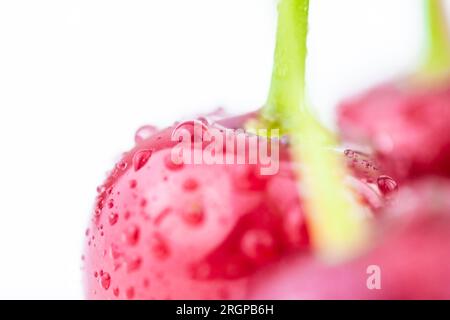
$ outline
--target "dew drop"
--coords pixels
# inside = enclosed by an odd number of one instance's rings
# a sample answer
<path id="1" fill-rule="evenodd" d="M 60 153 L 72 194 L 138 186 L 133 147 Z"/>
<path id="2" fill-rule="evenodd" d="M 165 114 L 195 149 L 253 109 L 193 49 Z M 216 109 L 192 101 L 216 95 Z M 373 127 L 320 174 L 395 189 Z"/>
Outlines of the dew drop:
<path id="1" fill-rule="evenodd" d="M 113 265 L 114 271 L 117 271 L 122 266 L 122 262 L 120 261 L 114 261 Z"/>
<path id="2" fill-rule="evenodd" d="M 156 133 L 158 130 L 158 128 L 154 126 L 150 125 L 144 125 L 137 130 L 135 134 L 135 143 L 138 144 L 145 140 L 146 140 Z"/>
<path id="3" fill-rule="evenodd" d="M 137 171 L 141 169 L 148 161 L 152 155 L 153 151 L 154 150 L 146 149 L 136 152 L 133 158 L 133 166 L 135 171 Z"/>
<path id="4" fill-rule="evenodd" d="M 122 256 L 122 252 L 121 251 L 116 244 L 111 244 L 110 249 L 110 254 L 111 258 L 115 260 L 121 257 Z"/>
<path id="5" fill-rule="evenodd" d="M 162 238 L 162 237 L 157 234 L 155 234 L 152 238 L 150 244 L 150 248 L 153 254 L 159 259 L 163 259 L 167 258 L 170 254 L 169 248 L 165 242 Z"/>
<path id="6" fill-rule="evenodd" d="M 176 159 L 172 159 L 172 155 L 171 154 L 167 154 L 164 158 L 164 163 L 167 169 L 171 170 L 172 171 L 178 170 L 183 168 L 184 165 L 183 160 L 182 158 Z"/>
<path id="7" fill-rule="evenodd" d="M 101 208 L 97 207 L 94 211 L 94 215 L 95 217 L 99 217 L 101 214 Z"/>
<path id="8" fill-rule="evenodd" d="M 110 187 L 106 190 L 106 191 L 108 195 L 111 195 L 113 191 L 113 186 L 112 186 Z"/>
<path id="9" fill-rule="evenodd" d="M 117 213 L 110 213 L 109 217 L 108 218 L 109 222 L 111 226 L 116 224 L 118 220 L 119 216 Z"/>
<path id="10" fill-rule="evenodd" d="M 183 189 L 187 191 L 193 191 L 197 189 L 198 187 L 198 183 L 195 179 L 189 178 L 190 179 L 186 179 L 183 183 Z"/>
<path id="11" fill-rule="evenodd" d="M 154 224 L 157 225 L 161 224 L 162 221 L 171 213 L 172 209 L 170 207 L 166 207 L 168 208 L 163 209 L 156 217 L 154 220 Z"/>
<path id="12" fill-rule="evenodd" d="M 104 193 L 106 189 L 107 188 L 103 185 L 99 186 L 98 185 L 97 190 L 96 188 L 98 194 Z"/>
<path id="13" fill-rule="evenodd" d="M 347 149 L 344 151 L 344 155 L 350 158 L 352 158 L 354 155 L 355 154 L 353 150 Z"/>
<path id="14" fill-rule="evenodd" d="M 104 272 L 101 276 L 100 282 L 101 282 L 102 287 L 106 290 L 110 287 L 111 279 L 109 273 Z"/>
<path id="15" fill-rule="evenodd" d="M 208 124 L 206 121 L 199 120 L 195 119 L 197 120 L 191 120 L 183 121 L 177 124 L 173 130 L 172 132 L 171 139 L 173 141 L 177 141 L 176 137 L 179 135 L 178 131 L 182 129 L 188 131 L 191 135 L 191 140 L 194 141 L 202 141 L 203 139 L 203 135 L 208 132 Z"/>
<path id="16" fill-rule="evenodd" d="M 111 209 L 114 207 L 114 200 L 112 199 L 110 199 L 107 204 L 108 208 Z"/>
<path id="17" fill-rule="evenodd" d="M 133 272 L 139 269 L 142 263 L 142 261 L 141 257 L 137 256 L 129 258 L 126 260 L 126 264 L 127 272 Z"/>
<path id="18" fill-rule="evenodd" d="M 183 212 L 183 219 L 188 223 L 192 225 L 198 225 L 202 223 L 204 219 L 204 214 L 202 206 L 198 204 L 194 204 L 189 208 Z"/>
<path id="19" fill-rule="evenodd" d="M 132 189 L 136 188 L 137 184 L 137 181 L 133 179 L 134 180 L 130 180 L 129 183 L 129 187 Z"/>
<path id="20" fill-rule="evenodd" d="M 100 209 L 104 209 L 103 208 L 105 202 L 104 197 L 104 195 L 100 195 L 97 199 L 96 204 L 96 208 Z"/>
<path id="21" fill-rule="evenodd" d="M 241 241 L 241 248 L 243 253 L 250 258 L 255 260 L 264 261 L 270 258 L 274 255 L 274 241 L 271 235 L 268 231 L 262 230 L 251 230 L 246 232 Z"/>
<path id="22" fill-rule="evenodd" d="M 125 171 L 128 165 L 128 163 L 127 162 L 122 160 L 123 161 L 119 161 L 116 165 L 116 168 L 123 171 L 124 169 Z"/>
<path id="23" fill-rule="evenodd" d="M 120 291 L 118 287 L 117 287 L 113 289 L 113 293 L 115 297 L 118 297 L 120 293 Z"/>
<path id="24" fill-rule="evenodd" d="M 377 180 L 377 184 L 379 189 L 383 194 L 384 195 L 389 195 L 398 190 L 398 185 L 394 179 L 388 176 L 384 175 L 380 176 L 379 176 Z"/>
<path id="25" fill-rule="evenodd" d="M 134 298 L 135 292 L 134 288 L 133 287 L 129 287 L 126 291 L 126 295 L 127 299 L 131 300 L 132 299 Z"/>
<path id="26" fill-rule="evenodd" d="M 135 225 L 133 225 L 129 227 L 124 231 L 122 236 L 125 243 L 126 243 L 133 246 L 137 244 L 138 240 L 139 240 L 140 232 L 139 228 Z"/>

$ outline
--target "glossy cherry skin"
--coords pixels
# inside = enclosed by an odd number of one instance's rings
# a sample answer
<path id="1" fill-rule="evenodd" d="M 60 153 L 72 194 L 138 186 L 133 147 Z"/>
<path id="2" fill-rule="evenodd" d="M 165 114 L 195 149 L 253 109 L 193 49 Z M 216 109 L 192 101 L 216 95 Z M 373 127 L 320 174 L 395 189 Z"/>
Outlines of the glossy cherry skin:
<path id="1" fill-rule="evenodd" d="M 360 95 L 345 101 L 338 110 L 338 122 L 340 130 L 345 141 L 365 145 L 370 145 L 373 149 L 377 160 L 385 172 L 399 182 L 431 174 L 450 176 L 450 80 L 439 85 L 422 87 L 412 86 L 405 80 L 401 80 L 376 87 Z"/>
<path id="2" fill-rule="evenodd" d="M 403 186 L 395 200 L 386 211 L 385 220 L 379 222 L 378 230 L 368 251 L 349 261 L 333 265 L 305 255 L 297 255 L 287 258 L 261 273 L 253 281 L 250 297 L 254 299 L 450 299 L 450 289 L 448 285 L 450 279 L 450 180 L 427 179 L 413 184 Z M 372 277 L 376 272 L 379 276 L 379 282 Z"/>
<path id="3" fill-rule="evenodd" d="M 280 143 L 279 171 L 272 175 L 261 175 L 261 162 L 254 164 L 177 164 L 172 161 L 171 152 L 178 142 L 173 140 L 173 133 L 180 128 L 186 129 L 195 135 L 192 125 L 200 123 L 205 132 L 217 129 L 223 133 L 223 138 L 234 140 L 248 116 L 226 119 L 211 123 L 202 118 L 177 124 L 138 141 L 136 146 L 120 160 L 103 185 L 99 187 L 96 203 L 89 228 L 86 233 L 83 271 L 86 297 L 92 299 L 248 299 L 249 283 L 256 272 L 294 253 L 306 254 L 310 251 L 309 240 L 301 198 L 289 153 L 288 143 Z M 377 168 L 367 170 L 365 161 L 370 161 L 362 154 L 355 160 L 348 150 L 347 155 L 355 174 L 349 177 L 349 182 L 360 194 L 369 209 L 383 206 L 384 196 L 376 187 L 376 177 L 380 175 Z M 237 148 L 230 150 L 224 146 L 225 154 L 237 155 Z M 203 143 L 195 148 L 204 149 L 207 144 Z M 258 141 L 269 142 L 266 138 L 259 137 Z M 246 140 L 253 136 L 246 134 Z"/>

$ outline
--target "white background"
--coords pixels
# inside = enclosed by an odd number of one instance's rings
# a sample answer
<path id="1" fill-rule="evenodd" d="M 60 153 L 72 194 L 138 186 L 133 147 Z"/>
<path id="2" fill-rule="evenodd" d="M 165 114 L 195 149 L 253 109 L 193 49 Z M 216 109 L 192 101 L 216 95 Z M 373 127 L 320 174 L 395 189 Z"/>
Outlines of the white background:
<path id="1" fill-rule="evenodd" d="M 247 112 L 259 107 L 265 100 L 270 78 L 275 28 L 275 0 L 148 0 L 144 1 L 86 0 L 0 0 L 0 298 L 82 298 L 80 264 L 83 234 L 98 185 L 119 154 L 132 146 L 134 130 L 142 124 L 166 125 L 181 117 L 211 110 L 221 105 L 233 112 Z M 421 0 L 311 0 L 309 82 L 311 99 L 325 122 L 333 125 L 332 109 L 341 98 L 375 82 L 413 68 L 419 59 L 423 33 L 421 27 Z"/>

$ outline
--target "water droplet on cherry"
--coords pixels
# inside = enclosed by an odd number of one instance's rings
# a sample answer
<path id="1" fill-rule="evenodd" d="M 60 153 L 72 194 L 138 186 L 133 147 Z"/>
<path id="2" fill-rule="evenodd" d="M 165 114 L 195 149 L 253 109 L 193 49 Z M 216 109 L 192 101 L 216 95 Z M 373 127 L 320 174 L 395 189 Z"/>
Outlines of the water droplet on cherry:
<path id="1" fill-rule="evenodd" d="M 131 300 L 132 299 L 134 298 L 135 294 L 135 292 L 134 287 L 129 287 L 126 291 L 126 295 L 127 299 Z"/>
<path id="2" fill-rule="evenodd" d="M 389 195 L 398 190 L 398 185 L 396 181 L 392 178 L 388 176 L 384 175 L 378 177 L 377 182 L 378 187 L 381 192 L 385 195 Z"/>
<path id="3" fill-rule="evenodd" d="M 129 183 L 129 187 L 132 189 L 136 188 L 137 184 L 137 181 L 133 179 L 134 180 L 130 180 Z"/>
<path id="4" fill-rule="evenodd" d="M 139 269 L 142 263 L 142 258 L 138 256 L 133 256 L 135 257 L 128 258 L 125 263 L 126 263 L 127 272 L 130 272 L 128 273 L 135 271 Z"/>
<path id="5" fill-rule="evenodd" d="M 158 130 L 158 128 L 154 126 L 148 125 L 144 125 L 137 130 L 135 134 L 135 143 L 138 144 L 145 140 L 146 140 L 156 133 Z"/>
<path id="6" fill-rule="evenodd" d="M 181 157 L 175 161 L 172 159 L 172 155 L 171 154 L 167 154 L 164 158 L 164 163 L 167 169 L 168 169 L 172 171 L 178 170 L 183 168 L 184 165 L 183 160 Z"/>
<path id="7" fill-rule="evenodd" d="M 119 161 L 116 165 L 116 168 L 123 171 L 124 169 L 125 171 L 128 165 L 128 163 L 127 162 L 122 160 L 123 161 Z"/>
<path id="8" fill-rule="evenodd" d="M 152 155 L 153 151 L 148 149 L 137 151 L 133 157 L 133 166 L 135 171 L 137 171 L 141 169 L 148 161 Z"/>
<path id="9" fill-rule="evenodd" d="M 184 211 L 182 215 L 184 220 L 189 224 L 194 225 L 198 225 L 202 223 L 204 219 L 204 214 L 202 206 L 198 204 L 194 204 L 189 208 L 188 208 Z"/>
<path id="10" fill-rule="evenodd" d="M 108 218 L 109 222 L 111 226 L 116 224 L 118 220 L 119 216 L 117 213 L 110 213 L 109 217 Z"/>
<path id="11" fill-rule="evenodd" d="M 111 209 L 114 207 L 114 200 L 112 199 L 110 199 L 107 204 L 108 208 Z"/>
<path id="12" fill-rule="evenodd" d="M 115 260 L 121 257 L 122 256 L 122 252 L 121 251 L 116 244 L 111 244 L 110 249 L 110 254 L 111 258 Z"/>
<path id="13" fill-rule="evenodd" d="M 125 243 L 132 246 L 136 245 L 139 240 L 140 232 L 139 228 L 135 225 L 130 225 L 123 233 L 123 239 Z"/>
<path id="14" fill-rule="evenodd" d="M 193 191 L 197 189 L 198 187 L 198 183 L 195 179 L 191 178 L 187 178 L 183 183 L 183 189 L 187 191 Z"/>
<path id="15" fill-rule="evenodd" d="M 102 287 L 106 290 L 110 287 L 111 279 L 109 273 L 104 272 L 101 276 L 100 282 L 101 282 Z"/>
<path id="16" fill-rule="evenodd" d="M 347 149 L 344 151 L 344 155 L 350 158 L 352 158 L 355 154 L 355 152 L 353 150 Z"/>
<path id="17" fill-rule="evenodd" d="M 151 239 L 150 244 L 150 248 L 153 254 L 159 259 L 166 259 L 170 254 L 169 247 L 161 236 L 157 234 L 155 234 Z"/>
<path id="18" fill-rule="evenodd" d="M 246 256 L 250 258 L 261 262 L 270 259 L 274 254 L 274 240 L 272 236 L 268 231 L 264 230 L 250 230 L 246 232 L 241 241 L 241 247 L 242 251 Z"/>
<path id="19" fill-rule="evenodd" d="M 192 142 L 193 141 L 203 141 L 203 138 L 204 134 L 208 132 L 208 124 L 203 121 L 199 120 L 195 119 L 197 120 L 191 120 L 183 121 L 177 124 L 173 130 L 172 132 L 171 139 L 172 141 L 176 141 L 176 137 L 178 134 L 178 130 L 182 130 L 180 129 L 186 130 L 190 133 Z"/>

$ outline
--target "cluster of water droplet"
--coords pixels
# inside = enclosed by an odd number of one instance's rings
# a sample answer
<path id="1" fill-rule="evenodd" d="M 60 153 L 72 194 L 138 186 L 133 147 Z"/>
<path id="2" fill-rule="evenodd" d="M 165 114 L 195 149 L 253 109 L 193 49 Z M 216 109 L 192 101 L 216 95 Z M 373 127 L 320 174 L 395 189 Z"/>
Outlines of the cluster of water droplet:
<path id="1" fill-rule="evenodd" d="M 93 223 L 86 233 L 88 250 L 94 251 L 101 261 L 110 260 L 101 268 L 92 272 L 98 286 L 91 288 L 96 296 L 100 293 L 99 289 L 109 292 L 113 297 L 131 299 L 136 297 L 141 291 L 149 288 L 151 281 L 155 287 L 162 281 L 165 272 L 155 266 L 179 259 L 176 246 L 171 240 L 171 235 L 162 231 L 161 226 L 175 216 L 193 232 L 200 231 L 208 226 L 208 213 L 201 200 L 202 193 L 210 187 L 199 176 L 184 174 L 193 168 L 173 161 L 170 152 L 158 153 L 171 147 L 167 141 L 158 146 L 155 142 L 172 140 L 178 130 L 188 130 L 197 138 L 202 139 L 214 122 L 206 117 L 177 123 L 163 134 L 152 126 L 141 127 L 135 134 L 136 147 L 120 159 L 104 183 L 96 189 L 98 194 L 94 210 Z M 266 194 L 262 198 L 262 204 L 235 221 L 227 236 L 208 254 L 184 266 L 185 271 L 193 282 L 218 281 L 233 281 L 250 275 L 261 266 L 279 258 L 288 252 L 307 248 L 309 241 L 305 222 L 296 187 L 295 177 L 290 166 L 280 171 L 276 176 L 285 178 L 289 182 L 284 192 L 288 191 L 295 195 L 296 204 L 282 205 L 283 191 L 277 186 L 273 197 L 267 186 L 274 177 L 261 175 L 258 165 L 244 165 L 229 168 L 233 187 L 238 194 Z M 392 194 L 397 188 L 396 182 L 390 177 L 380 174 L 378 167 L 366 154 L 346 149 L 344 156 L 357 178 L 365 184 L 375 187 L 380 197 Z M 175 187 L 179 190 L 181 198 L 192 195 L 191 201 L 180 208 L 176 204 L 179 198 L 150 214 L 158 197 L 148 190 L 146 178 L 156 174 L 159 178 L 158 183 L 164 184 L 168 192 Z M 214 298 L 228 296 L 227 285 L 221 285 Z M 130 208 L 124 207 L 122 198 L 135 204 Z M 282 148 L 289 148 L 288 140 L 283 138 Z M 230 222 L 225 218 L 220 218 L 224 226 Z M 135 280 L 123 284 L 123 277 Z M 164 280 L 166 285 L 172 275 L 168 274 Z M 177 174 L 184 179 L 176 180 Z M 196 126 L 201 132 L 195 131 Z M 202 242 L 195 245 L 202 246 Z"/>

